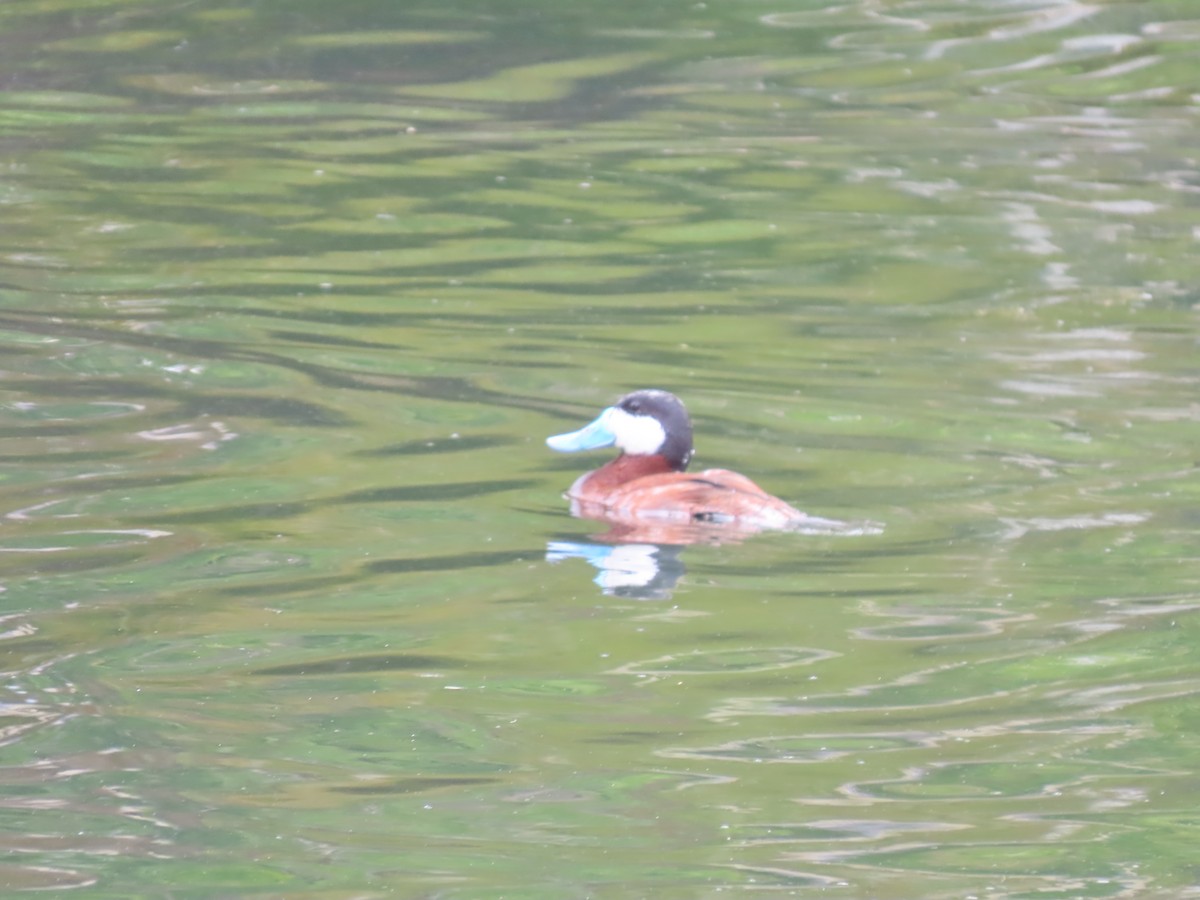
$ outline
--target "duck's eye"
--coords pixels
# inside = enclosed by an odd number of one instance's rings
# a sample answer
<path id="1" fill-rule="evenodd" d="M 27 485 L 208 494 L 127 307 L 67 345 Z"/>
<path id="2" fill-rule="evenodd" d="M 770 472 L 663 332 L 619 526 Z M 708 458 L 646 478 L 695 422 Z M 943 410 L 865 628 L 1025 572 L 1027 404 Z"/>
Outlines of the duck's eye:
<path id="1" fill-rule="evenodd" d="M 627 411 L 634 413 L 640 412 L 642 405 L 639 400 L 628 400 L 624 405 Z"/>

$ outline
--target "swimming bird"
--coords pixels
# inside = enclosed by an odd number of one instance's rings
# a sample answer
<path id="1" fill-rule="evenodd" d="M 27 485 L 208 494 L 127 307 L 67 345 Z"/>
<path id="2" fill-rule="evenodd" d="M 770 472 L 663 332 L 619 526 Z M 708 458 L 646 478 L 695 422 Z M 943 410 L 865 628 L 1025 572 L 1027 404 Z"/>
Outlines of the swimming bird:
<path id="1" fill-rule="evenodd" d="M 745 532 L 768 530 L 801 530 L 824 531 L 840 528 L 844 523 L 808 515 L 780 499 L 769 494 L 744 475 L 725 469 L 708 469 L 692 474 L 685 472 L 693 456 L 693 429 L 686 407 L 676 395 L 663 390 L 645 389 L 626 394 L 582 429 L 546 438 L 549 448 L 566 453 L 615 446 L 621 453 L 602 467 L 580 476 L 567 491 L 575 515 L 618 523 L 651 521 L 721 526 Z"/>

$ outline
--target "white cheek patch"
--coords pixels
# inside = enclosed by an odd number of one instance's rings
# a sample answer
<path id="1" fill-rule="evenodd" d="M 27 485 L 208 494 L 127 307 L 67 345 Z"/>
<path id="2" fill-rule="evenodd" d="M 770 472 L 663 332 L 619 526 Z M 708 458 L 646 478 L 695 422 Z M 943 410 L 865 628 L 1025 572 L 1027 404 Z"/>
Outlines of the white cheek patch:
<path id="1" fill-rule="evenodd" d="M 606 423 L 616 438 L 615 445 L 626 453 L 633 455 L 650 455 L 658 452 L 666 441 L 665 429 L 658 420 L 650 416 L 633 415 L 618 407 L 612 407 Z"/>

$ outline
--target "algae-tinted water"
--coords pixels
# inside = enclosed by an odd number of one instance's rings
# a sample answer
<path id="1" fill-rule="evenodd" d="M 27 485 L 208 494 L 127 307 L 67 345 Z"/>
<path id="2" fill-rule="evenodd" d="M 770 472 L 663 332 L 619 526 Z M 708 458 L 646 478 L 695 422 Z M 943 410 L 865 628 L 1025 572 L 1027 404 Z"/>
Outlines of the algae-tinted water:
<path id="1" fill-rule="evenodd" d="M 1196 10 L 1184 2 L 744 3 L 83 3 L 34 0 L 1 9 L 0 182 L 0 549 L 4 686 L 0 784 L 6 894 L 43 889 L 100 897 L 694 897 L 778 894 L 889 898 L 1196 896 L 1197 487 Z M 883 524 L 882 534 L 762 537 L 723 545 L 612 547 L 568 513 L 559 492 L 593 459 L 549 454 L 542 437 L 577 426 L 628 388 L 674 389 L 693 409 L 699 465 L 734 467 L 816 515 Z"/>

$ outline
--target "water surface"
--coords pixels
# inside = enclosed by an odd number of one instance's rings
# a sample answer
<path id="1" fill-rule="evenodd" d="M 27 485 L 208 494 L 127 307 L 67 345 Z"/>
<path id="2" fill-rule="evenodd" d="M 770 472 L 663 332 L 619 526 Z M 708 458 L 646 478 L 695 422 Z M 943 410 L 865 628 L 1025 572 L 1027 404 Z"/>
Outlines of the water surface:
<path id="1" fill-rule="evenodd" d="M 1196 897 L 1196 437 L 1196 9 L 1170 0 L 1144 2 L 653 4 L 132 3 L 36 0 L 3 8 L 0 114 L 0 284 L 3 735 L 0 776 L 5 889 L 110 897 L 702 897 L 768 893 L 876 897 Z M 883 523 L 879 535 L 768 535 L 717 545 L 613 547 L 596 524 L 571 518 L 560 492 L 593 460 L 549 454 L 542 437 L 577 426 L 625 390 L 653 385 L 680 393 L 696 418 L 698 465 L 733 467 L 817 516 Z"/>

